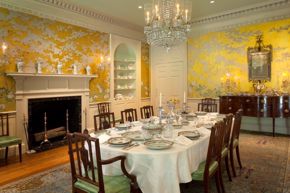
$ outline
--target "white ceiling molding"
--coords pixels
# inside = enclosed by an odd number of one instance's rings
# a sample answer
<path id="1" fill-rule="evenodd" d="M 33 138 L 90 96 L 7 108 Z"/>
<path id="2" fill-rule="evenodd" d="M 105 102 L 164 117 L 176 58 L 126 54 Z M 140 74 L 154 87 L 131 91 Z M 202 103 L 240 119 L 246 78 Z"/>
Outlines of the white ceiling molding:
<path id="1" fill-rule="evenodd" d="M 190 35 L 191 37 L 210 32 L 215 31 L 220 31 L 237 27 L 254 24 L 272 21 L 274 20 L 285 19 L 290 17 L 290 0 L 277 0 L 275 1 L 268 1 L 265 3 L 256 4 L 255 6 L 243 7 L 242 9 L 238 9 L 227 11 L 217 15 L 214 15 L 197 19 L 192 22 L 192 29 Z"/>
<path id="2" fill-rule="evenodd" d="M 8 9 L 25 13 L 33 15 L 40 17 L 62 22 L 83 27 L 94 30 L 118 35 L 133 39 L 142 40 L 144 39 L 143 27 L 140 31 L 140 27 L 137 27 L 134 25 L 123 22 L 121 22 L 117 19 L 111 18 L 102 14 L 96 13 L 90 10 L 85 9 L 80 7 L 69 4 L 59 0 L 0 0 L 0 6 Z"/>
<path id="3" fill-rule="evenodd" d="M 70 3 L 66 2 L 62 0 L 33 0 L 36 1 L 41 2 L 59 8 L 73 12 L 89 17 L 100 20 L 104 22 L 112 23 L 112 24 L 121 26 L 134 30 L 138 31 L 142 31 L 143 29 L 142 27 L 135 25 L 132 24 L 128 22 L 121 20 L 120 19 L 111 17 L 105 14 L 96 12 L 97 11 L 90 10 L 86 8 Z"/>

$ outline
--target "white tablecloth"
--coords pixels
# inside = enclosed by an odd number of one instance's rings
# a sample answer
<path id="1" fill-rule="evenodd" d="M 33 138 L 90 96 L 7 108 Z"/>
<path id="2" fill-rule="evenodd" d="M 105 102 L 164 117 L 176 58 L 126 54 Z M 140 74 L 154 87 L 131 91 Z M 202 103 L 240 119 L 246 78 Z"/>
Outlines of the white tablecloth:
<path id="1" fill-rule="evenodd" d="M 129 173 L 134 174 L 137 178 L 137 182 L 143 193 L 180 193 L 179 183 L 184 183 L 192 181 L 191 173 L 197 170 L 199 164 L 206 159 L 210 133 L 210 130 L 203 128 L 198 128 L 197 130 L 203 135 L 198 140 L 194 140 L 190 145 L 183 145 L 175 143 L 170 149 L 160 150 L 152 150 L 148 149 L 142 144 L 129 150 L 124 150 L 119 147 L 113 147 L 107 144 L 100 144 L 102 159 L 108 159 L 120 155 L 126 155 L 126 167 Z M 118 175 L 122 174 L 119 162 L 102 167 L 105 175 Z M 173 138 L 177 137 L 177 133 L 180 131 L 190 130 L 195 129 L 191 126 L 184 126 L 180 129 L 174 129 L 174 133 Z M 99 138 L 101 142 L 109 137 L 103 134 Z M 139 129 L 136 126 L 134 130 Z"/>

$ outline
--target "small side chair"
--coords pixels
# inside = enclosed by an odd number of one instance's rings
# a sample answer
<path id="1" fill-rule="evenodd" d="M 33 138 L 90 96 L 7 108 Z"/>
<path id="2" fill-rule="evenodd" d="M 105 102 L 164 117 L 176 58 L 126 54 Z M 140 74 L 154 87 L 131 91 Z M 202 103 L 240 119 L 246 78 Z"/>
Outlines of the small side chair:
<path id="1" fill-rule="evenodd" d="M 132 108 L 128 108 L 130 109 L 126 109 L 122 111 L 121 112 L 121 122 L 124 123 L 127 121 L 131 122 L 138 121 L 137 112 L 137 110 Z"/>
<path id="2" fill-rule="evenodd" d="M 90 137 L 88 134 L 76 133 L 67 133 L 68 145 L 68 150 L 70 161 L 71 170 L 72 178 L 72 192 L 74 193 L 78 192 L 79 193 L 139 193 L 139 188 L 135 176 L 128 173 L 125 167 L 126 156 L 117 156 L 110 159 L 105 160 L 101 159 L 101 155 L 99 143 L 99 139 Z M 107 176 L 103 175 L 102 169 L 103 165 L 111 164 L 118 161 L 122 171 L 124 175 L 114 176 Z"/>
<path id="3" fill-rule="evenodd" d="M 150 116 L 154 116 L 154 113 L 153 106 L 149 105 L 145 106 L 144 106 L 140 108 L 141 115 L 141 119 L 146 119 L 152 117 Z"/>
<path id="4" fill-rule="evenodd" d="M 19 161 L 22 162 L 22 147 L 21 149 L 22 142 L 21 138 L 14 136 L 10 136 L 9 133 L 9 113 L 0 113 L 0 148 L 5 148 L 5 162 L 7 165 L 8 161 L 8 153 L 9 147 L 14 145 L 18 145 L 19 153 Z"/>

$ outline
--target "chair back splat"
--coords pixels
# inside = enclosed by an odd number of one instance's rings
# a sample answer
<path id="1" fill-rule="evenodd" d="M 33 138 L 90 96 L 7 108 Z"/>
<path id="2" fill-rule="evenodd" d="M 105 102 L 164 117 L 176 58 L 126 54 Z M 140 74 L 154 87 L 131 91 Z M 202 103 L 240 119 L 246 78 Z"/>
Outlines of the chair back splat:
<path id="1" fill-rule="evenodd" d="M 212 98 L 205 98 L 201 100 L 201 103 L 198 103 L 198 111 L 213 112 L 217 112 L 217 107 L 216 100 Z"/>
<path id="2" fill-rule="evenodd" d="M 142 119 L 146 119 L 152 117 L 150 116 L 154 116 L 154 113 L 153 106 L 147 105 L 148 106 L 144 106 L 140 108 L 141 116 Z"/>
<path id="3" fill-rule="evenodd" d="M 234 163 L 234 149 L 236 152 L 237 159 L 240 167 L 240 169 L 242 169 L 242 165 L 240 157 L 239 148 L 239 138 L 241 125 L 243 110 L 241 109 L 239 109 L 236 113 L 234 117 L 234 122 L 233 127 L 232 134 L 230 142 L 230 160 L 233 173 L 233 176 L 236 177 L 236 173 Z"/>
<path id="4" fill-rule="evenodd" d="M 110 128 L 115 127 L 115 117 L 113 112 L 106 112 L 108 113 L 103 113 L 96 115 L 94 115 L 94 123 L 95 131 L 106 129 Z"/>
<path id="5" fill-rule="evenodd" d="M 137 112 L 137 110 L 132 108 L 128 108 L 130 109 L 126 109 L 122 111 L 121 112 L 121 122 L 124 123 L 127 121 L 131 122 L 136 121 L 138 121 Z"/>
<path id="6" fill-rule="evenodd" d="M 97 104 L 98 110 L 98 112 L 99 114 L 106 113 L 110 112 L 110 103 L 108 102 L 101 102 L 103 103 L 99 103 Z"/>

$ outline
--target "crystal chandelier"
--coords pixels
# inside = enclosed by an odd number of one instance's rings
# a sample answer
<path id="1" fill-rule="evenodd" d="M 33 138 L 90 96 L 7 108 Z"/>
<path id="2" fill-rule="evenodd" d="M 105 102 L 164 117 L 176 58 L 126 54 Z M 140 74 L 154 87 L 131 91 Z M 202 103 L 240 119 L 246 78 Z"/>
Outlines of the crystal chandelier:
<path id="1" fill-rule="evenodd" d="M 183 42 L 187 40 L 187 34 L 190 30 L 191 24 L 190 26 L 191 12 L 191 0 L 152 0 L 153 2 L 149 4 L 144 4 L 145 23 L 144 32 L 147 39 L 147 43 L 154 46 L 163 47 L 169 49 L 174 46 L 178 45 Z"/>

